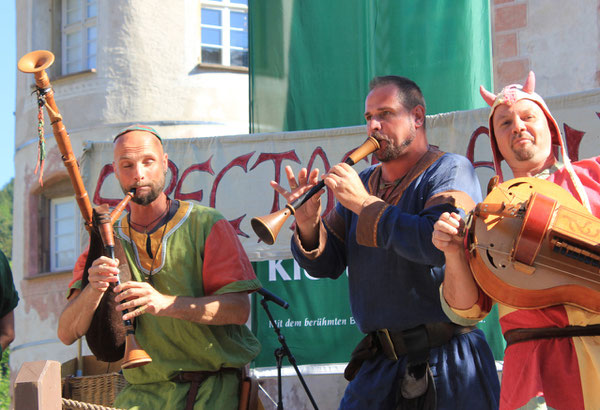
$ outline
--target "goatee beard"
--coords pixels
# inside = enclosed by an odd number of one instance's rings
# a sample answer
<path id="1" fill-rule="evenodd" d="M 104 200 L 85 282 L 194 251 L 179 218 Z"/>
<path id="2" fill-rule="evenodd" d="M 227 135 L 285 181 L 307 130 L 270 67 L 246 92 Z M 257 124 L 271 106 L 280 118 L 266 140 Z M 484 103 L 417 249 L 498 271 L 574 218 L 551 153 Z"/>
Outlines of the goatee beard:
<path id="1" fill-rule="evenodd" d="M 511 148 L 512 150 L 515 155 L 515 158 L 520 161 L 527 161 L 533 158 L 535 154 L 535 147 L 533 146 L 534 142 L 532 141 L 530 146 L 526 146 L 516 149 L 512 145 Z M 522 138 L 522 134 L 517 135 L 514 139 L 521 138 Z"/>
<path id="2" fill-rule="evenodd" d="M 136 195 L 132 199 L 133 202 L 139 205 L 143 205 L 144 206 L 148 205 L 154 201 L 159 197 L 161 191 L 156 192 L 152 188 L 151 192 L 146 195 L 142 196 L 141 197 Z"/>
<path id="3" fill-rule="evenodd" d="M 531 150 L 526 149 L 522 150 L 514 151 L 516 159 L 520 161 L 527 161 L 533 158 L 534 154 L 535 153 Z"/>
<path id="4" fill-rule="evenodd" d="M 416 138 L 416 130 L 411 130 L 411 131 L 407 139 L 404 140 L 399 146 L 393 145 L 394 143 L 387 138 L 376 132 L 371 135 L 379 141 L 384 141 L 388 144 L 385 149 L 375 152 L 375 155 L 378 160 L 383 163 L 397 159 L 401 157 Z"/>
<path id="5" fill-rule="evenodd" d="M 122 187 L 123 192 L 126 194 L 131 191 L 132 188 L 136 188 L 136 193 L 132 199 L 133 202 L 139 205 L 145 206 L 150 204 L 157 199 L 164 190 L 165 184 L 165 177 L 155 183 L 151 183 L 147 185 L 135 185 L 128 188 Z M 150 188 L 150 192 L 144 195 L 140 193 L 139 188 L 143 186 Z"/>

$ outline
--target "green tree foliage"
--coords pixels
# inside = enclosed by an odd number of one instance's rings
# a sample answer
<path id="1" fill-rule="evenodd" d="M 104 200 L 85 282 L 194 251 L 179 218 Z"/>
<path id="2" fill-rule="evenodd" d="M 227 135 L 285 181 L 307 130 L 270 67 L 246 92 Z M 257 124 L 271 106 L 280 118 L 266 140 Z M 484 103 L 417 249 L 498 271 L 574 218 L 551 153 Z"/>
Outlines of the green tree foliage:
<path id="1" fill-rule="evenodd" d="M 11 401 L 10 392 L 10 378 L 9 357 L 9 353 L 10 349 L 6 349 L 2 354 L 2 359 L 0 363 L 0 409 L 9 409 Z"/>
<path id="2" fill-rule="evenodd" d="M 13 198 L 14 178 L 0 190 L 0 248 L 9 260 L 10 262 L 12 255 L 12 238 L 13 216 Z"/>
<path id="3" fill-rule="evenodd" d="M 12 238 L 13 216 L 13 196 L 14 178 L 0 190 L 0 249 L 6 256 L 10 260 L 12 256 Z M 9 409 L 11 401 L 10 394 L 10 379 L 9 356 L 10 349 L 6 349 L 2 354 L 2 358 L 0 362 L 0 409 Z"/>

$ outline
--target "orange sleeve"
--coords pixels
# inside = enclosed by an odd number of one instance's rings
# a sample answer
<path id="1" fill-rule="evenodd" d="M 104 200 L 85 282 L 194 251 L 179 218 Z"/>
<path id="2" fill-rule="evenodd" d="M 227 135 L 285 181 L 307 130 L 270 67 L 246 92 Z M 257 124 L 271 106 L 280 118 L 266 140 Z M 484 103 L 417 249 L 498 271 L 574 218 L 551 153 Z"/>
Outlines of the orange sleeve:
<path id="1" fill-rule="evenodd" d="M 250 285 L 257 279 L 252 266 L 231 224 L 226 219 L 222 219 L 213 225 L 210 233 L 207 238 L 205 246 L 203 270 L 202 275 L 205 294 L 210 295 L 214 294 L 226 286 L 232 291 L 254 290 L 257 287 Z M 228 286 L 236 282 L 240 282 L 238 286 Z M 248 284 L 250 288 L 246 289 L 247 286 L 242 284 Z"/>
<path id="2" fill-rule="evenodd" d="M 73 276 L 71 280 L 68 285 L 69 292 L 67 298 L 71 295 L 72 291 L 76 289 L 81 289 L 81 282 L 83 275 L 84 270 L 86 261 L 89 251 L 89 245 L 81 254 L 78 258 L 73 269 Z"/>

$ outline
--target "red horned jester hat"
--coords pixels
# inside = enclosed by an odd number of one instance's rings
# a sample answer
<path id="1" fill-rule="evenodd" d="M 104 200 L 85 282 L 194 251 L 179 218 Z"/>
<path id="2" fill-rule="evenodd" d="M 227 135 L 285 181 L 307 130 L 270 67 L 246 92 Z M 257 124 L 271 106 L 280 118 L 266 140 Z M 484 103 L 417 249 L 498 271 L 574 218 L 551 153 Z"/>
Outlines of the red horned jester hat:
<path id="1" fill-rule="evenodd" d="M 499 149 L 494 131 L 493 122 L 493 115 L 497 107 L 502 104 L 513 105 L 518 101 L 523 99 L 527 99 L 532 101 L 538 105 L 544 113 L 547 119 L 552 138 L 552 144 L 559 147 L 564 166 L 574 184 L 581 201 L 588 210 L 590 209 L 588 199 L 582 184 L 573 169 L 566 151 L 558 124 L 551 114 L 543 98 L 534 91 L 535 87 L 535 76 L 532 70 L 530 71 L 524 85 L 512 84 L 504 87 L 500 93 L 496 95 L 488 91 L 482 86 L 480 86 L 480 93 L 485 101 L 491 108 L 488 121 L 489 123 L 489 133 L 495 171 L 502 183 L 503 177 L 501 163 L 504 158 Z"/>

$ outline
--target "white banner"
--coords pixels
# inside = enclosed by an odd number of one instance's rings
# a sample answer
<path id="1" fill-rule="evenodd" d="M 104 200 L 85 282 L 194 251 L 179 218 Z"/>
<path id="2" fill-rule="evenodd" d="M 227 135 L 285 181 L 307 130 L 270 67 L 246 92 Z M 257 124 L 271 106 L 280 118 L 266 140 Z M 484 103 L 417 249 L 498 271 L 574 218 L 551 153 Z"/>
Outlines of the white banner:
<path id="1" fill-rule="evenodd" d="M 234 225 L 250 259 L 254 261 L 290 258 L 291 218 L 284 225 L 275 244 L 270 246 L 260 242 L 249 225 L 251 217 L 269 214 L 285 205 L 284 199 L 270 187 L 269 181 L 274 180 L 287 187 L 284 168 L 288 164 L 297 172 L 303 167 L 318 168 L 323 172 L 342 160 L 366 139 L 366 127 L 358 126 L 322 130 L 258 134 L 188 139 L 165 139 L 165 149 L 169 157 L 169 169 L 166 191 L 172 198 L 195 201 L 199 204 L 216 208 Z M 475 110 L 447 113 L 427 117 L 428 141 L 446 151 L 466 155 L 475 164 L 483 190 L 494 173 L 490 163 L 492 159 L 487 130 L 489 108 Z M 586 158 L 600 154 L 599 135 L 600 89 L 550 98 L 546 101 L 562 130 L 571 159 Z M 103 203 L 114 205 L 124 197 L 112 170 L 112 144 L 107 142 L 88 142 L 85 147 L 81 166 L 83 179 L 94 206 Z M 327 192 L 324 196 L 323 205 L 327 211 L 334 206 L 334 197 Z M 370 165 L 371 157 L 354 166 L 359 171 Z M 506 179 L 510 178 L 510 170 L 502 168 Z M 164 137 L 168 138 L 167 134 L 159 130 Z"/>

